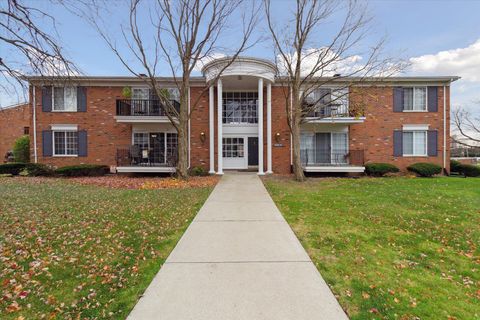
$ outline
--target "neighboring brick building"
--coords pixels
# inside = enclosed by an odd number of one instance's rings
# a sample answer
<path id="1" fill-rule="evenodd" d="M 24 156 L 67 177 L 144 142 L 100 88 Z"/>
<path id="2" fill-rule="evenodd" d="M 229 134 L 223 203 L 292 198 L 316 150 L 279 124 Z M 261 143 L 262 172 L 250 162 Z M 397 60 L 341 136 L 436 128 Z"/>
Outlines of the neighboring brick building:
<path id="1" fill-rule="evenodd" d="M 31 117 L 30 113 L 31 109 L 29 103 L 23 103 L 3 108 L 0 108 L 0 163 L 4 163 L 6 153 L 13 150 L 15 140 L 25 134 L 29 135 Z"/>
<path id="2" fill-rule="evenodd" d="M 390 162 L 403 169 L 411 163 L 423 161 L 436 163 L 449 170 L 450 83 L 457 77 L 395 77 L 382 80 L 370 79 L 341 78 L 310 94 L 305 102 L 315 101 L 316 109 L 302 126 L 302 160 L 307 172 L 363 172 L 365 162 Z M 120 172 L 171 172 L 175 166 L 177 137 L 173 126 L 165 115 L 159 101 L 153 97 L 142 79 L 131 77 L 76 77 L 68 83 L 45 83 L 42 78 L 31 77 L 31 103 L 36 106 L 31 122 L 36 134 L 31 129 L 32 159 L 57 166 L 85 163 L 108 164 Z M 291 169 L 291 144 L 286 111 L 285 87 L 281 86 L 275 77 L 275 66 L 262 59 L 240 58 L 223 72 L 222 77 L 212 87 L 208 87 L 225 59 L 214 60 L 203 68 L 204 77 L 193 78 L 191 82 L 190 99 L 192 112 L 189 137 L 190 167 L 201 166 L 213 173 L 222 174 L 224 169 L 245 169 L 255 167 L 259 173 L 289 173 Z M 162 78 L 161 85 L 170 90 L 172 100 L 178 100 L 172 79 Z M 122 93 L 127 86 L 132 96 L 125 99 Z M 257 108 L 259 100 L 263 108 Z"/>

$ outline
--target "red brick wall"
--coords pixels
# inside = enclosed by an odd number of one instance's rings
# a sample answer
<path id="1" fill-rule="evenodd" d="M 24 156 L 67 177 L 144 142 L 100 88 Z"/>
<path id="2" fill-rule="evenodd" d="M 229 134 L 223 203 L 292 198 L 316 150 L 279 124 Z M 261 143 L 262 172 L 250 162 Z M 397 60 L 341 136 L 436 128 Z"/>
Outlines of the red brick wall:
<path id="1" fill-rule="evenodd" d="M 272 86 L 272 156 L 273 172 L 279 174 L 287 174 L 291 172 L 291 137 L 287 119 L 286 106 L 286 101 L 284 88 L 276 86 Z M 277 132 L 280 134 L 278 138 L 276 136 Z M 264 126 L 266 130 L 266 122 Z M 266 112 L 265 114 L 265 120 L 266 118 Z M 266 137 L 266 131 L 265 133 L 265 139 Z"/>
<path id="2" fill-rule="evenodd" d="M 191 167 L 201 166 L 208 171 L 210 166 L 209 149 L 209 90 L 204 87 L 191 87 L 190 91 L 191 99 L 191 110 L 190 133 L 190 160 Z M 204 133 L 204 139 L 202 142 L 201 133 Z"/>
<path id="3" fill-rule="evenodd" d="M 37 87 L 36 94 L 37 147 L 38 157 L 38 162 L 52 165 L 57 167 L 78 164 L 96 164 L 115 165 L 116 148 L 119 146 L 125 146 L 131 144 L 131 124 L 117 123 L 115 119 L 116 109 L 116 99 L 121 97 L 122 87 L 88 87 L 87 92 L 87 112 L 42 112 L 42 103 L 41 88 Z M 51 129 L 51 124 L 74 124 L 78 125 L 78 130 L 87 130 L 88 144 L 88 157 L 43 157 L 42 142 L 42 131 Z M 33 130 L 31 130 L 31 138 L 33 142 Z"/>
<path id="4" fill-rule="evenodd" d="M 351 124 L 350 129 L 349 138 L 350 150 L 365 150 L 365 158 L 366 162 L 385 162 L 394 164 L 404 171 L 408 165 L 417 162 L 430 162 L 435 163 L 443 167 L 443 140 L 444 136 L 443 123 L 443 87 L 439 87 L 438 92 L 438 112 L 393 112 L 393 87 L 389 86 L 387 87 L 365 87 L 353 89 L 350 98 L 354 106 L 363 106 L 366 118 L 365 122 L 361 124 Z M 431 130 L 438 130 L 438 157 L 393 157 L 393 134 L 394 130 L 401 130 L 403 124 L 428 124 Z M 449 148 L 450 144 L 449 137 L 449 90 L 447 86 L 447 157 L 446 166 L 449 171 Z"/>
<path id="5" fill-rule="evenodd" d="M 4 162 L 6 151 L 12 151 L 15 140 L 20 137 L 24 134 L 24 127 L 30 127 L 30 113 L 31 109 L 29 104 L 24 104 L 16 107 L 5 109 L 0 109 L 0 163 Z"/>

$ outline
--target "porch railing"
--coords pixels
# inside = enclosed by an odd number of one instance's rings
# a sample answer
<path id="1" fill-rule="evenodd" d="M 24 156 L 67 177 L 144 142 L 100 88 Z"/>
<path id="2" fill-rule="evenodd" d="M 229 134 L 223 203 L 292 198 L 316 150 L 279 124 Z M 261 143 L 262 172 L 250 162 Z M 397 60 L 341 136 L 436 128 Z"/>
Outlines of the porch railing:
<path id="1" fill-rule="evenodd" d="M 365 162 L 364 159 L 364 150 L 352 150 L 348 151 L 344 150 L 338 151 L 325 150 L 309 149 L 302 149 L 301 152 L 302 164 L 305 166 L 363 166 Z"/>
<path id="2" fill-rule="evenodd" d="M 117 166 L 134 166 L 157 167 L 176 167 L 177 163 L 177 150 L 173 150 L 170 152 L 161 151 L 157 149 L 147 148 L 142 148 L 138 146 L 135 145 L 122 147 L 117 148 L 116 153 L 116 162 Z"/>
<path id="3" fill-rule="evenodd" d="M 166 107 L 159 99 L 117 99 L 116 102 L 116 112 L 117 116 L 167 116 Z M 180 103 L 175 100 L 170 100 L 170 101 L 177 112 L 179 111 L 180 107 Z"/>
<path id="4" fill-rule="evenodd" d="M 304 103 L 303 107 L 306 117 L 323 119 L 321 118 L 333 118 L 352 117 L 363 116 L 363 113 L 359 113 L 354 110 L 351 110 L 348 105 L 344 104 L 331 104 L 325 105 L 321 104 L 313 105 L 315 104 Z"/>

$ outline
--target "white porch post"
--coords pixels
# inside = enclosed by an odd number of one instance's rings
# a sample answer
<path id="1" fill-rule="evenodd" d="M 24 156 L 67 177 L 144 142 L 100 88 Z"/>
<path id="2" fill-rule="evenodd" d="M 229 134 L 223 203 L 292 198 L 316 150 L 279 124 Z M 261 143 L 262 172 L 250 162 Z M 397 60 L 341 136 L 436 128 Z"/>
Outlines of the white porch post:
<path id="1" fill-rule="evenodd" d="M 222 119 L 222 80 L 218 78 L 217 87 L 217 121 L 218 131 L 217 129 L 218 139 L 218 143 L 217 141 L 218 148 L 217 152 L 218 154 L 217 167 L 218 165 L 217 172 L 218 176 L 223 174 L 223 151 L 222 138 L 223 134 Z"/>
<path id="2" fill-rule="evenodd" d="M 213 84 L 212 84 L 209 89 L 209 142 L 210 166 L 209 173 L 211 174 L 215 174 L 214 161 L 214 98 L 215 100 L 214 93 L 214 88 Z"/>
<path id="3" fill-rule="evenodd" d="M 263 79 L 259 77 L 258 82 L 258 153 L 259 151 L 258 158 L 258 175 L 264 175 L 263 162 Z"/>
<path id="4" fill-rule="evenodd" d="M 267 170 L 266 174 L 271 174 L 273 173 L 272 168 L 272 126 L 271 105 L 271 82 L 268 82 L 267 85 Z"/>

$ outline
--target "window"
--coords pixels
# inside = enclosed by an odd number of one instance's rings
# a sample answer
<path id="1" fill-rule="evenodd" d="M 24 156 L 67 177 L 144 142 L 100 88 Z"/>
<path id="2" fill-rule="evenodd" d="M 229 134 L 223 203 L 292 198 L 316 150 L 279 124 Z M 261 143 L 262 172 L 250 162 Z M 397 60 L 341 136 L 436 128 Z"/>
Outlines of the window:
<path id="1" fill-rule="evenodd" d="M 258 123 L 257 109 L 258 93 L 256 92 L 223 92 L 223 124 L 230 124 L 232 123 L 236 124 L 245 123 L 250 124 L 254 124 Z"/>
<path id="2" fill-rule="evenodd" d="M 427 131 L 403 131 L 403 156 L 427 156 Z"/>
<path id="3" fill-rule="evenodd" d="M 137 100 L 148 100 L 150 96 L 150 90 L 147 88 L 132 88 L 132 99 Z"/>
<path id="4" fill-rule="evenodd" d="M 226 158 L 243 158 L 244 156 L 244 138 L 223 138 L 223 157 Z"/>
<path id="5" fill-rule="evenodd" d="M 24 135 L 29 135 L 29 131 L 30 133 L 29 128 L 28 126 L 26 127 L 24 127 Z"/>
<path id="6" fill-rule="evenodd" d="M 149 148 L 149 134 L 147 133 L 134 133 L 133 139 L 134 137 L 133 145 L 137 146 L 140 150 L 148 150 Z"/>
<path id="7" fill-rule="evenodd" d="M 137 158 L 137 162 L 142 163 L 159 163 L 163 164 L 172 162 L 173 163 L 176 161 L 178 140 L 177 133 L 155 132 L 135 132 L 133 135 L 133 147 L 132 153 L 134 158 Z"/>
<path id="8" fill-rule="evenodd" d="M 345 116 L 349 114 L 348 107 L 348 88 L 318 88 L 310 92 L 306 97 L 305 101 L 307 108 L 308 116 L 313 117 L 324 117 Z"/>
<path id="9" fill-rule="evenodd" d="M 53 131 L 53 154 L 57 156 L 74 156 L 78 155 L 78 131 Z"/>
<path id="10" fill-rule="evenodd" d="M 53 105 L 53 111 L 77 111 L 77 87 L 53 87 L 52 93 Z"/>
<path id="11" fill-rule="evenodd" d="M 348 152 L 348 137 L 347 133 L 332 133 L 331 136 L 331 146 L 332 162 L 342 164 L 346 164 L 347 162 L 346 155 Z"/>
<path id="12" fill-rule="evenodd" d="M 177 153 L 178 137 L 177 133 L 167 133 L 166 136 L 166 142 L 167 140 L 166 147 L 166 153 L 168 158 L 172 157 L 176 157 Z"/>
<path id="13" fill-rule="evenodd" d="M 301 132 L 301 144 L 300 148 L 302 163 L 306 165 L 317 164 L 331 164 L 342 165 L 348 163 L 348 133 L 344 132 Z"/>
<path id="14" fill-rule="evenodd" d="M 427 91 L 426 87 L 411 87 L 409 88 L 403 88 L 404 96 L 404 111 L 427 111 Z"/>

